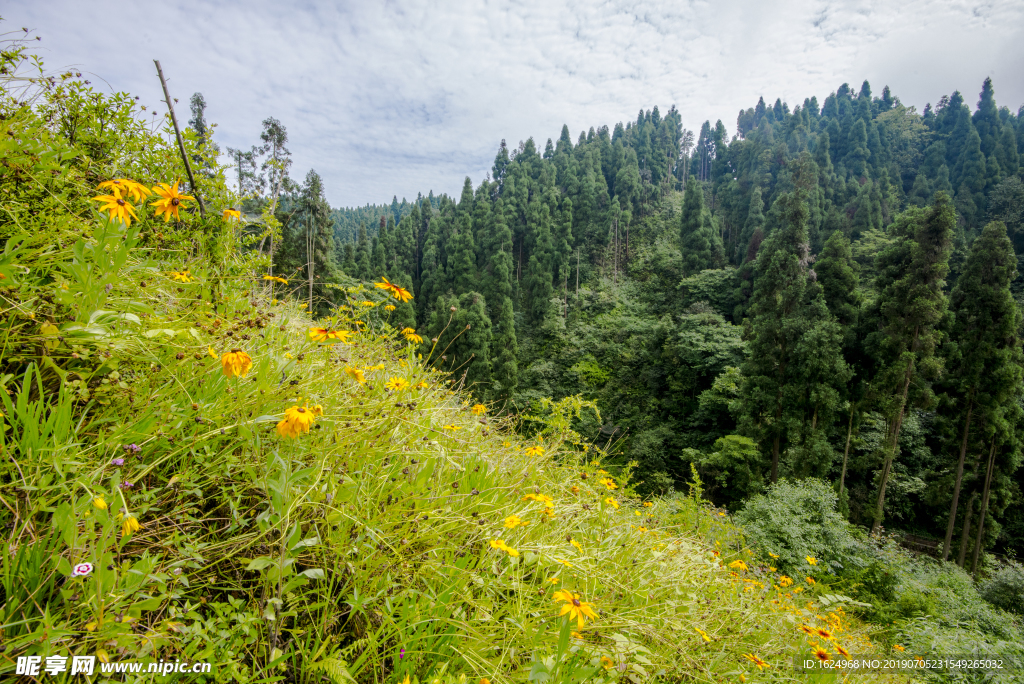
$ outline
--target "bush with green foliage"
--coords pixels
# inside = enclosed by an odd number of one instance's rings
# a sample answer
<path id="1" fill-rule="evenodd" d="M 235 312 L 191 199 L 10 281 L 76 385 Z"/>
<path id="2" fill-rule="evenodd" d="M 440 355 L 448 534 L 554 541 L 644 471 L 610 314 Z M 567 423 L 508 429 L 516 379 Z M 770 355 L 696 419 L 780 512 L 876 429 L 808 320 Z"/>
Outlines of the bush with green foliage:
<path id="1" fill-rule="evenodd" d="M 1024 566 L 1018 563 L 1012 562 L 999 568 L 982 584 L 980 589 L 982 597 L 990 603 L 1005 610 L 1024 615 Z"/>
<path id="2" fill-rule="evenodd" d="M 762 557 L 772 553 L 772 563 L 788 573 L 818 575 L 824 572 L 832 574 L 847 567 L 860 565 L 863 542 L 859 540 L 855 529 L 838 513 L 836 493 L 828 484 L 818 479 L 809 478 L 802 480 L 782 479 L 762 494 L 752 497 L 737 514 L 736 519 L 744 528 L 752 544 L 756 546 Z M 815 565 L 808 562 L 807 557 L 814 559 Z"/>

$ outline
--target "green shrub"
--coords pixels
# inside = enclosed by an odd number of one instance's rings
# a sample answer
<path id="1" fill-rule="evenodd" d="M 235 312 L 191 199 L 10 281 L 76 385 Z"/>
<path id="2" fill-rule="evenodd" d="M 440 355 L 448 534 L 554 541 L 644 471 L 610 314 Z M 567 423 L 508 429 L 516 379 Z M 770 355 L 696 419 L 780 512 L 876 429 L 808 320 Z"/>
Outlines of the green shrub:
<path id="1" fill-rule="evenodd" d="M 1024 566 L 1017 563 L 1012 563 L 999 569 L 980 587 L 980 593 L 985 600 L 995 606 L 1019 614 L 1024 614 Z"/>
<path id="2" fill-rule="evenodd" d="M 855 537 L 855 529 L 837 511 L 836 494 L 829 485 L 820 480 L 809 478 L 804 480 L 794 481 L 784 479 L 771 486 L 765 494 L 753 497 L 736 516 L 752 543 L 757 546 L 762 555 L 771 553 L 772 563 L 784 572 L 795 575 L 808 574 L 833 573 L 849 566 L 860 566 L 864 562 L 857 554 L 863 547 Z M 809 564 L 808 556 L 816 561 L 815 565 Z"/>

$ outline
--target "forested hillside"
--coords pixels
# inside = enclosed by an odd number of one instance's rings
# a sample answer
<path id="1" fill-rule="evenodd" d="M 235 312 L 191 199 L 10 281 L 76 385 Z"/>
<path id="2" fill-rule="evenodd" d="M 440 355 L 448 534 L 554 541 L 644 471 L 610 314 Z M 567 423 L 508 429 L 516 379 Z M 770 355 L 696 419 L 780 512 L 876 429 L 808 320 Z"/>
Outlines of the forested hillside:
<path id="1" fill-rule="evenodd" d="M 468 177 L 460 196 L 332 212 L 334 244 L 326 215 L 322 231 L 324 282 L 386 277 L 416 292 L 416 307 L 402 315 L 447 351 L 438 362 L 461 375 L 477 396 L 516 410 L 535 408 L 540 397 L 582 394 L 600 405 L 604 422 L 578 425 L 587 438 L 638 464 L 646 491 L 666 492 L 688 477 L 691 463 L 698 465 L 715 500 L 732 507 L 784 475 L 832 480 L 852 521 L 875 529 L 883 523 L 937 539 L 969 566 L 983 547 L 1010 553 L 1024 542 L 1024 520 L 1018 512 L 1019 315 L 1022 287 L 1016 260 L 1024 250 L 1024 196 L 1019 159 L 1024 140 L 1024 117 L 997 105 L 992 81 L 986 79 L 974 110 L 958 91 L 917 113 L 886 88 L 876 97 L 867 82 L 792 106 L 778 100 L 741 111 L 731 139 L 723 122 L 705 122 L 696 136 L 684 128 L 678 111 L 642 110 L 634 121 L 572 135 L 566 126 L 540 149 L 533 139 L 499 148 L 490 175 L 475 187 Z M 284 230 L 296 232 L 275 255 L 275 269 L 306 277 L 301 188 L 282 203 Z M 322 308 L 331 302 L 330 287 L 314 278 Z"/>

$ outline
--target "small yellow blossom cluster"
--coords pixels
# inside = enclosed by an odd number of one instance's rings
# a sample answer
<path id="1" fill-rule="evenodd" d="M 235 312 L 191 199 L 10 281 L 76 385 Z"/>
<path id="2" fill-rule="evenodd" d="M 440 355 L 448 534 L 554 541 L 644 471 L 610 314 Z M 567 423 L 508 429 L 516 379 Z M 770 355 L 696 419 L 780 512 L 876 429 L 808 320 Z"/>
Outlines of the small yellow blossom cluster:
<path id="1" fill-rule="evenodd" d="M 300 407 L 296 405 L 286 409 L 284 418 L 277 425 L 277 432 L 281 437 L 292 438 L 296 438 L 300 435 L 309 431 L 315 421 L 316 417 L 323 415 L 323 409 L 319 404 L 311 408 L 307 407 Z"/>
<path id="2" fill-rule="evenodd" d="M 400 332 L 408 342 L 418 344 L 422 343 L 423 339 L 420 335 L 416 334 L 415 329 L 407 327 Z"/>
<path id="3" fill-rule="evenodd" d="M 513 548 L 508 546 L 501 538 L 489 541 L 491 548 L 506 552 L 511 557 L 519 557 L 519 552 Z"/>

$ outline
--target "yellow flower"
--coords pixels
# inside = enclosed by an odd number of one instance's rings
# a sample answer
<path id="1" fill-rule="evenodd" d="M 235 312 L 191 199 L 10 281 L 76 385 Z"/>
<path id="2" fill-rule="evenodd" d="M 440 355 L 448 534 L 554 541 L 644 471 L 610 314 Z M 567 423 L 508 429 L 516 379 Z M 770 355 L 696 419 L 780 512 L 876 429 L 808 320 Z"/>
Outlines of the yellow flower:
<path id="1" fill-rule="evenodd" d="M 542 447 L 537 446 L 533 446 L 525 449 L 524 453 L 529 456 L 538 456 L 543 455 L 544 451 Z"/>
<path id="2" fill-rule="evenodd" d="M 277 425 L 277 432 L 281 437 L 296 438 L 303 433 L 308 432 L 315 419 L 314 411 L 303 407 L 294 406 L 286 409 L 284 418 Z"/>
<path id="3" fill-rule="evenodd" d="M 162 183 L 154 186 L 154 192 L 161 198 L 151 203 L 157 214 L 164 214 L 165 223 L 169 221 L 172 214 L 176 220 L 179 220 L 179 211 L 181 206 L 182 200 L 190 200 L 194 201 L 194 197 L 180 194 L 178 188 L 179 183 L 176 180 L 172 187 Z"/>
<path id="4" fill-rule="evenodd" d="M 443 426 L 443 429 L 447 430 L 451 430 L 454 431 L 462 429 L 461 426 L 457 426 L 452 424 L 448 424 Z"/>
<path id="5" fill-rule="evenodd" d="M 423 338 L 419 335 L 415 333 L 415 329 L 406 327 L 401 332 L 401 333 L 409 343 L 421 344 L 423 342 Z"/>
<path id="6" fill-rule="evenodd" d="M 401 391 L 409 387 L 409 382 L 403 377 L 392 377 L 384 384 L 385 388 L 394 391 Z"/>
<path id="7" fill-rule="evenodd" d="M 366 381 L 364 376 L 364 372 L 357 368 L 346 366 L 345 373 L 347 374 L 355 380 L 360 384 L 365 384 Z"/>
<path id="8" fill-rule="evenodd" d="M 116 219 L 122 221 L 126 226 L 130 226 L 132 218 L 138 219 L 131 204 L 128 203 L 121 197 L 119 188 L 114 188 L 111 195 L 102 195 L 91 198 L 95 201 L 103 203 L 99 210 L 107 213 L 111 219 Z"/>
<path id="9" fill-rule="evenodd" d="M 324 411 L 322 406 L 316 403 L 311 409 L 315 417 L 319 417 L 324 415 Z"/>
<path id="10" fill-rule="evenodd" d="M 222 215 L 222 219 L 226 221 L 234 219 L 240 219 L 242 213 L 238 210 L 235 210 L 232 206 L 223 211 Z"/>
<path id="11" fill-rule="evenodd" d="M 479 683 L 477 684 L 491 684 L 491 683 L 490 679 L 486 678 L 480 678 Z"/>
<path id="12" fill-rule="evenodd" d="M 285 352 L 284 357 L 289 359 L 293 359 L 294 357 L 289 352 Z"/>
<path id="13" fill-rule="evenodd" d="M 617 502 L 614 498 L 610 497 L 609 497 L 604 500 L 604 503 L 611 506 L 615 509 L 616 509 L 620 508 Z"/>
<path id="14" fill-rule="evenodd" d="M 100 189 L 107 187 L 111 188 L 113 193 L 125 197 L 130 197 L 135 201 L 146 198 L 153 192 L 140 183 L 127 179 L 116 179 L 114 180 L 105 181 L 96 186 Z"/>
<path id="15" fill-rule="evenodd" d="M 594 619 L 598 618 L 592 607 L 592 604 L 581 601 L 579 595 L 565 590 L 559 590 L 553 594 L 553 600 L 564 602 L 559 613 L 559 617 L 568 615 L 570 622 L 577 620 L 578 628 L 582 629 L 585 624 L 586 618 Z"/>
<path id="16" fill-rule="evenodd" d="M 517 515 L 512 515 L 505 518 L 504 525 L 506 528 L 513 529 L 519 526 L 526 526 L 528 523 L 519 518 Z"/>
<path id="17" fill-rule="evenodd" d="M 894 649 L 901 652 L 905 651 L 905 648 L 901 645 L 897 644 L 893 644 L 893 649 Z"/>
<path id="18" fill-rule="evenodd" d="M 190 269 L 186 269 L 185 271 L 180 272 L 174 271 L 170 271 L 168 274 L 171 279 L 179 282 L 188 283 L 192 282 L 192 278 L 190 274 Z"/>
<path id="19" fill-rule="evenodd" d="M 709 643 L 712 641 L 706 632 L 699 628 L 695 628 L 696 632 L 700 635 L 705 642 Z"/>
<path id="20" fill-rule="evenodd" d="M 787 587 L 793 585 L 793 580 L 789 577 L 784 575 L 779 578 L 779 585 L 782 587 Z"/>
<path id="21" fill-rule="evenodd" d="M 553 584 L 557 584 L 560 582 L 560 578 L 556 577 L 551 577 L 546 580 L 549 583 Z"/>
<path id="22" fill-rule="evenodd" d="M 275 282 L 283 284 L 288 284 L 288 280 L 282 277 L 267 275 L 265 275 L 261 278 L 264 280 Z"/>
<path id="23" fill-rule="evenodd" d="M 608 490 L 612 490 L 617 489 L 617 486 L 612 478 L 608 477 L 610 478 L 605 478 L 599 481 L 599 483 L 604 485 Z"/>
<path id="24" fill-rule="evenodd" d="M 768 552 L 768 555 L 773 559 L 778 559 L 779 557 L 778 555 L 771 552 Z"/>
<path id="25" fill-rule="evenodd" d="M 572 564 L 566 561 L 562 560 L 556 560 L 556 562 L 561 564 L 565 566 L 566 567 L 570 568 L 574 567 Z"/>
<path id="26" fill-rule="evenodd" d="M 760 658 L 754 654 L 747 653 L 743 656 L 756 665 L 760 671 L 762 669 L 765 667 L 771 667 L 770 664 Z"/>
<path id="27" fill-rule="evenodd" d="M 492 548 L 506 552 L 510 557 L 518 557 L 520 552 L 510 547 L 501 539 L 496 540 L 491 540 L 489 543 Z"/>
<path id="28" fill-rule="evenodd" d="M 382 277 L 382 282 L 378 283 L 375 283 L 375 287 L 389 291 L 393 297 L 404 303 L 414 298 L 413 295 L 407 290 L 395 284 L 390 283 L 387 279 Z"/>
<path id="29" fill-rule="evenodd" d="M 653 506 L 653 503 L 648 501 L 643 503 L 643 507 L 648 508 Z"/>
<path id="30" fill-rule="evenodd" d="M 822 638 L 828 640 L 832 640 L 833 636 L 832 632 L 824 628 L 815 628 L 815 633 Z"/>
<path id="31" fill-rule="evenodd" d="M 748 566 L 741 560 L 736 560 L 731 562 L 728 567 L 735 569 L 744 571 L 748 570 Z"/>
<path id="32" fill-rule="evenodd" d="M 389 312 L 395 311 L 396 309 L 397 308 L 393 305 L 389 304 L 384 306 L 384 309 Z"/>
<path id="33" fill-rule="evenodd" d="M 806 577 L 805 579 L 806 581 L 809 585 L 813 585 L 815 584 L 815 580 L 814 579 L 810 577 Z"/>
<path id="34" fill-rule="evenodd" d="M 486 411 L 486 406 L 482 404 L 476 404 L 471 408 L 471 412 L 475 415 L 483 415 Z"/>
<path id="35" fill-rule="evenodd" d="M 93 500 L 93 506 L 98 509 L 104 510 L 108 510 L 108 505 L 102 497 L 98 497 Z"/>
<path id="36" fill-rule="evenodd" d="M 843 646 L 837 643 L 833 643 L 834 646 L 837 652 L 845 658 L 849 658 L 850 654 Z"/>
<path id="37" fill-rule="evenodd" d="M 574 540 L 570 540 L 571 545 L 581 552 L 583 551 L 582 547 L 578 541 Z"/>
<path id="38" fill-rule="evenodd" d="M 799 630 L 810 636 L 815 636 L 815 631 L 812 627 L 802 624 L 798 626 Z"/>
<path id="39" fill-rule="evenodd" d="M 208 353 L 210 357 L 215 359 L 219 358 L 217 354 L 213 348 L 212 347 L 208 347 Z"/>
<path id="40" fill-rule="evenodd" d="M 124 520 L 122 524 L 122 536 L 127 536 L 141 529 L 141 525 L 136 517 L 129 515 Z"/>
<path id="41" fill-rule="evenodd" d="M 830 653 L 819 646 L 817 646 L 812 651 L 815 657 L 820 661 L 824 662 L 832 660 Z"/>
<path id="42" fill-rule="evenodd" d="M 417 383 L 414 387 L 418 389 L 425 389 L 429 387 L 428 383 L 424 381 L 420 381 L 422 382 Z"/>
<path id="43" fill-rule="evenodd" d="M 365 307 L 375 307 L 376 303 L 371 301 L 365 300 L 360 302 L 359 301 L 359 305 Z"/>
<path id="44" fill-rule="evenodd" d="M 600 661 L 605 670 L 609 670 L 613 668 L 615 664 L 613 660 L 607 656 L 601 656 Z"/>
<path id="45" fill-rule="evenodd" d="M 577 486 L 572 486 L 571 488 L 571 492 L 574 493 L 574 494 L 579 492 L 580 490 L 581 489 Z"/>
<path id="46" fill-rule="evenodd" d="M 326 328 L 310 328 L 308 332 L 310 339 L 315 342 L 321 342 L 329 340 L 338 340 L 342 342 L 347 342 L 348 337 L 354 334 L 350 331 L 334 330 L 330 330 Z"/>
<path id="47" fill-rule="evenodd" d="M 232 349 L 231 351 L 224 354 L 221 359 L 224 375 L 230 378 L 240 376 L 244 377 L 251 370 L 252 364 L 252 359 L 248 354 L 240 349 Z"/>
<path id="48" fill-rule="evenodd" d="M 812 565 L 816 565 L 818 560 L 814 557 L 810 556 L 806 556 L 806 559 L 808 563 Z"/>
<path id="49" fill-rule="evenodd" d="M 546 495 L 530 493 L 522 497 L 522 501 L 530 501 L 528 500 L 536 501 L 542 503 L 549 503 L 553 501 L 552 498 Z"/>

